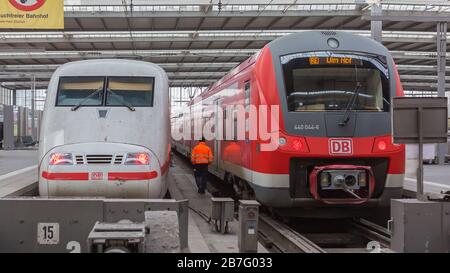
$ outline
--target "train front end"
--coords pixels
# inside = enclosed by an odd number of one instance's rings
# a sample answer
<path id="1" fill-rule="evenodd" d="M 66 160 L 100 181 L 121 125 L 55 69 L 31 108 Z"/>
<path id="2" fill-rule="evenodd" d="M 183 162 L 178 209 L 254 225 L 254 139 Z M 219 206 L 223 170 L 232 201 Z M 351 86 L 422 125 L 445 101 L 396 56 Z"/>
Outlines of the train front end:
<path id="1" fill-rule="evenodd" d="M 270 43 L 262 53 L 256 68 L 260 75 L 259 79 L 270 103 L 280 105 L 280 145 L 275 153 L 266 153 L 267 160 L 254 161 L 258 170 L 270 170 L 274 182 L 273 187 L 254 187 L 257 196 L 266 203 L 276 207 L 323 207 L 350 206 L 373 207 L 388 206 L 391 198 L 401 197 L 405 170 L 405 154 L 404 145 L 395 145 L 392 141 L 391 114 L 391 102 L 393 97 L 402 96 L 403 92 L 395 65 L 391 56 L 386 48 L 380 44 L 367 38 L 343 32 L 326 32 L 317 31 L 289 35 Z M 266 66 L 269 62 L 273 68 L 271 72 Z"/>
<path id="2" fill-rule="evenodd" d="M 118 60 L 97 60 L 71 63 L 62 67 L 55 72 L 50 83 L 43 118 L 40 144 L 39 185 L 40 195 L 46 197 L 68 196 L 75 197 L 138 198 L 163 198 L 167 190 L 166 178 L 169 161 L 169 147 L 168 92 L 167 77 L 159 67 L 148 63 Z"/>

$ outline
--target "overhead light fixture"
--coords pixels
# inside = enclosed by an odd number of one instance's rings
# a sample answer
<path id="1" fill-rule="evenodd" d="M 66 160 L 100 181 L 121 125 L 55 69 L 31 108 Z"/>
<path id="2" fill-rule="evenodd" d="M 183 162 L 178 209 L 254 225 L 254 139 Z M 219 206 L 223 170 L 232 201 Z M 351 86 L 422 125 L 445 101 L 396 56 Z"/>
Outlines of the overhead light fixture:
<path id="1" fill-rule="evenodd" d="M 28 48 L 24 47 L 25 48 L 0 48 L 0 53 L 37 53 L 42 53 L 46 52 L 46 49 L 44 48 L 38 48 L 32 47 Z"/>

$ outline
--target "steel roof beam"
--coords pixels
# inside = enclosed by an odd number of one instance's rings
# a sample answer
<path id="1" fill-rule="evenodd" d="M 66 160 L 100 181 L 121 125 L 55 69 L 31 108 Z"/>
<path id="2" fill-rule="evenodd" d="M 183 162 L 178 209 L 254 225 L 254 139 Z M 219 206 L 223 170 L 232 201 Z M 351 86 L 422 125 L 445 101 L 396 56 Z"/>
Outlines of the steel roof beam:
<path id="1" fill-rule="evenodd" d="M 123 50 L 113 51 L 109 50 L 101 51 L 51 51 L 43 53 L 42 52 L 13 54 L 4 54 L 0 53 L 0 60 L 40 59 L 82 59 L 105 58 L 127 58 L 144 59 L 149 57 L 158 58 L 170 58 L 193 57 L 210 57 L 214 58 L 223 57 L 244 57 L 242 58 L 248 57 L 254 54 L 259 50 L 255 49 L 229 49 L 223 50 L 207 49 L 205 50 L 138 50 L 134 52 L 129 50 Z M 391 53 L 395 59 L 433 60 L 436 59 L 436 52 L 404 51 L 392 51 Z M 446 55 L 450 58 L 450 53 Z"/>
<path id="2" fill-rule="evenodd" d="M 219 79 L 224 76 L 228 72 L 167 72 L 169 79 L 182 78 L 186 80 L 194 79 L 211 80 L 215 80 Z M 20 82 L 22 78 L 27 81 L 29 80 L 28 77 L 34 76 L 37 81 L 49 80 L 53 73 L 32 73 L 28 74 L 24 73 L 4 72 L 0 72 L 0 82 L 9 82 L 7 81 Z"/>
<path id="3" fill-rule="evenodd" d="M 235 67 L 240 64 L 231 62 L 229 63 L 154 63 L 165 69 L 188 68 L 188 69 L 195 68 L 203 69 L 206 68 L 225 68 L 230 69 Z M 36 70 L 55 70 L 62 65 L 55 64 L 51 65 L 47 65 L 43 64 L 44 65 L 0 65 L 0 71 L 27 71 L 32 72 Z"/>
<path id="4" fill-rule="evenodd" d="M 374 21 L 380 21 L 403 22 L 421 22 L 425 23 L 436 22 L 434 23 L 442 22 L 446 22 L 450 21 L 450 17 L 449 13 L 442 14 L 435 12 L 422 12 L 400 11 L 389 11 L 383 10 L 382 15 L 376 15 L 364 14 L 362 17 L 363 20 Z"/>
<path id="5" fill-rule="evenodd" d="M 222 10 L 219 14 L 217 11 L 211 10 L 205 12 L 200 10 L 196 11 L 182 10 L 169 10 L 159 11 L 150 9 L 146 11 L 133 10 L 133 17 L 123 11 L 110 11 L 104 10 L 86 11 L 78 10 L 70 11 L 71 6 L 66 6 L 65 18 L 79 20 L 83 18 L 110 18 L 108 19 L 117 18 L 197 18 L 201 17 L 212 18 L 223 17 L 221 18 L 232 17 L 282 17 L 329 17 L 330 15 L 329 10 L 292 10 L 290 9 L 284 12 L 281 10 L 272 10 L 268 9 L 262 12 L 256 10 L 242 11 L 238 10 L 234 11 Z M 340 10 L 332 16 L 340 16 L 344 17 L 353 16 L 357 17 L 362 16 L 362 12 L 357 10 Z"/>

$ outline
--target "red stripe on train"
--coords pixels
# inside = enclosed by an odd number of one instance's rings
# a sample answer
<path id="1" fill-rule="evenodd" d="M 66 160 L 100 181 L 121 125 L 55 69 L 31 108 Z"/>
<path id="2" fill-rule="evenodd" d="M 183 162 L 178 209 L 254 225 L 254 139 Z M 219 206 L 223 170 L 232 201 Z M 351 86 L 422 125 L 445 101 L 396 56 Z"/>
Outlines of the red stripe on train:
<path id="1" fill-rule="evenodd" d="M 158 174 L 155 170 L 151 172 L 124 172 L 108 173 L 108 180 L 145 180 L 157 178 Z M 48 180 L 53 180 L 74 181 L 89 181 L 89 173 L 49 173 L 45 171 L 42 173 L 42 177 Z"/>
<path id="2" fill-rule="evenodd" d="M 81 180 L 85 181 L 89 180 L 89 173 L 49 173 L 45 171 L 42 172 L 42 177 L 48 180 Z"/>
<path id="3" fill-rule="evenodd" d="M 108 173 L 108 180 L 146 180 L 155 178 L 159 175 L 158 174 L 155 170 L 151 172 L 122 172 Z"/>

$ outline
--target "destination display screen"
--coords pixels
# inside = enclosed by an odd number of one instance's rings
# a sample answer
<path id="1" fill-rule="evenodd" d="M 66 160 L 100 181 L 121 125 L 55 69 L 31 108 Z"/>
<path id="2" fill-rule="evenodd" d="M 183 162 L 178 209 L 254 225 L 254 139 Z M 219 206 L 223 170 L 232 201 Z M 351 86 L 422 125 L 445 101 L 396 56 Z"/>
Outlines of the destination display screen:
<path id="1" fill-rule="evenodd" d="M 314 65 L 361 65 L 362 63 L 363 62 L 359 59 L 355 59 L 350 57 L 318 57 L 313 56 L 309 57 L 309 64 L 313 66 Z"/>
<path id="2" fill-rule="evenodd" d="M 312 112 L 347 111 L 351 105 L 351 110 L 371 112 L 388 112 L 390 108 L 389 70 L 385 61 L 381 56 L 373 56 L 343 52 L 339 53 L 333 52 L 309 52 L 305 53 L 297 53 L 280 56 L 283 72 L 288 110 L 290 112 Z"/>

